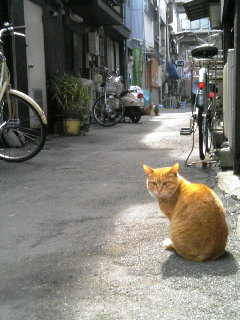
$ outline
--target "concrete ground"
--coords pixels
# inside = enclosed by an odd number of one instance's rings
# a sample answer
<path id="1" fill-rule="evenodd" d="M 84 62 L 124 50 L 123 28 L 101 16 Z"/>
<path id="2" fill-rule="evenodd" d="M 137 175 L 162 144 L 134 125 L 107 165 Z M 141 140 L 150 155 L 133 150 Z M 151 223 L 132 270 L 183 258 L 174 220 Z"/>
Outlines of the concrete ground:
<path id="1" fill-rule="evenodd" d="M 44 150 L 36 157 L 28 162 L 16 164 L 0 162 L 1 177 L 0 182 L 1 187 L 0 198 L 1 207 L 0 222 L 0 319 L 7 320 L 187 320 L 193 319 L 210 320 L 236 320 L 240 318 L 240 232 L 239 227 L 240 207 L 239 200 L 234 195 L 221 191 L 216 180 L 220 169 L 217 165 L 205 166 L 197 165 L 185 166 L 185 160 L 191 148 L 192 136 L 179 136 L 180 127 L 188 127 L 190 113 L 187 109 L 179 110 L 161 110 L 160 116 L 144 116 L 138 124 L 122 123 L 110 128 L 106 128 L 93 124 L 86 136 L 71 137 L 61 136 L 49 137 Z M 196 263 L 185 260 L 172 252 L 162 249 L 161 245 L 168 233 L 169 222 L 161 213 L 155 201 L 146 190 L 145 177 L 142 166 L 145 162 L 153 167 L 173 165 L 176 161 L 180 163 L 180 173 L 191 181 L 208 184 L 218 194 L 225 207 L 230 232 L 225 255 L 220 260 L 204 263 Z M 189 162 L 198 160 L 196 147 L 189 160 Z"/>
<path id="2" fill-rule="evenodd" d="M 219 172 L 217 174 L 219 186 L 222 190 L 228 194 L 237 197 L 239 200 L 240 198 L 240 177 L 236 176 L 231 170 L 227 170 L 229 171 Z"/>

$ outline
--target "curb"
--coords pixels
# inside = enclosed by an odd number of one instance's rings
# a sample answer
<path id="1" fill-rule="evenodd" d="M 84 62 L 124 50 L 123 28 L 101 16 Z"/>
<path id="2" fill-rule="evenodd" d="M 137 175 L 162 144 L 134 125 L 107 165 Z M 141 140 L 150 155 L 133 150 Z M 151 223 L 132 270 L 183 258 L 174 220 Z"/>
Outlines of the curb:
<path id="1" fill-rule="evenodd" d="M 232 171 L 228 171 L 224 172 L 218 172 L 217 177 L 218 181 L 218 185 L 220 188 L 220 189 L 224 191 L 228 194 L 235 196 L 239 199 L 240 199 L 240 178 L 232 173 L 234 172 Z"/>

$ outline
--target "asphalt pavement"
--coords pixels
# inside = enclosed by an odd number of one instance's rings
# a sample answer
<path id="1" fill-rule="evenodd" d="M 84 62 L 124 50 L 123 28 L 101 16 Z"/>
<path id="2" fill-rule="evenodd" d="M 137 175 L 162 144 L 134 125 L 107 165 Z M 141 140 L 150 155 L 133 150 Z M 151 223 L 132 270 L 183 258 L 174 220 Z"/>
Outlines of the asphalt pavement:
<path id="1" fill-rule="evenodd" d="M 188 127 L 190 112 L 186 109 L 161 111 L 159 116 L 144 116 L 137 125 L 127 121 L 108 129 L 92 123 L 86 136 L 69 137 L 58 135 L 49 136 L 45 147 L 38 156 L 28 162 L 16 164 L 0 161 L 1 177 L 0 249 L 0 319 L 5 320 L 171 320 L 234 320 L 240 319 L 240 230 L 239 226 L 240 206 L 237 196 L 219 189 L 217 177 L 220 171 L 218 164 L 185 166 L 185 162 L 192 145 L 192 136 L 180 136 L 180 127 Z M 145 175 L 142 167 L 144 163 L 154 167 L 170 166 L 179 161 L 181 175 L 192 181 L 208 184 L 218 194 L 225 206 L 230 233 L 225 256 L 216 261 L 203 263 L 195 263 L 184 259 L 172 252 L 162 249 L 161 244 L 168 235 L 168 220 L 160 213 L 156 202 L 146 190 Z M 188 162 L 197 162 L 197 144 Z"/>

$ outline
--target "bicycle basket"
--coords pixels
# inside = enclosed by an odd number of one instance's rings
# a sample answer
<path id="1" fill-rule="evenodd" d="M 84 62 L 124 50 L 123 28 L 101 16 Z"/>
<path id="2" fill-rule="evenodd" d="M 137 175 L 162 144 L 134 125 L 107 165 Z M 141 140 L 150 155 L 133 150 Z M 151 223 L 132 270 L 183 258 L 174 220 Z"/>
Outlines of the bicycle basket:
<path id="1" fill-rule="evenodd" d="M 107 93 L 111 93 L 118 94 L 119 89 L 119 85 L 116 83 L 106 83 L 106 91 Z"/>
<path id="2" fill-rule="evenodd" d="M 119 76 L 109 75 L 106 80 L 105 87 L 107 93 L 112 93 L 118 95 L 121 93 L 122 89 L 122 78 L 123 77 Z"/>

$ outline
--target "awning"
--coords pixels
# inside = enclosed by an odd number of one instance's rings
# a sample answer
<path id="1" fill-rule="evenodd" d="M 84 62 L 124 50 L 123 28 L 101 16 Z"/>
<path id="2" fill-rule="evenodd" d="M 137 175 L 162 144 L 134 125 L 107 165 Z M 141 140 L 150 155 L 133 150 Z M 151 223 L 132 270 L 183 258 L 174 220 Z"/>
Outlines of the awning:
<path id="1" fill-rule="evenodd" d="M 209 0 L 194 0 L 183 4 L 184 8 L 188 18 L 190 21 L 197 20 L 202 18 L 209 17 Z"/>
<path id="2" fill-rule="evenodd" d="M 167 67 L 167 70 L 170 78 L 176 79 L 180 79 L 181 78 L 178 73 L 176 67 L 173 63 L 170 62 Z"/>
<path id="3" fill-rule="evenodd" d="M 123 25 L 113 25 L 111 26 L 105 26 L 105 30 L 106 30 L 113 40 L 120 41 L 124 39 L 128 39 L 131 31 L 125 26 Z"/>

